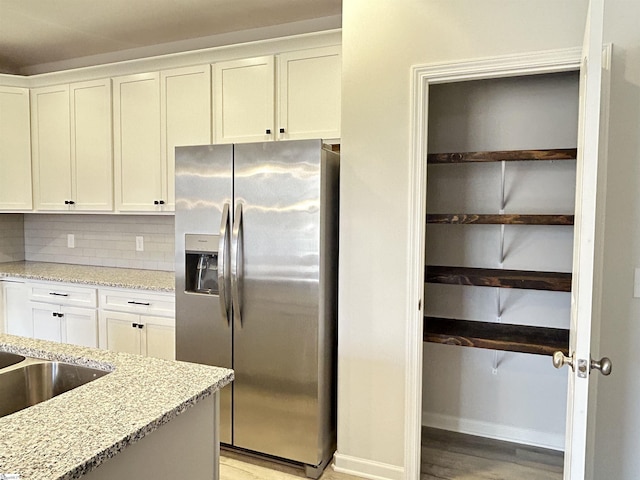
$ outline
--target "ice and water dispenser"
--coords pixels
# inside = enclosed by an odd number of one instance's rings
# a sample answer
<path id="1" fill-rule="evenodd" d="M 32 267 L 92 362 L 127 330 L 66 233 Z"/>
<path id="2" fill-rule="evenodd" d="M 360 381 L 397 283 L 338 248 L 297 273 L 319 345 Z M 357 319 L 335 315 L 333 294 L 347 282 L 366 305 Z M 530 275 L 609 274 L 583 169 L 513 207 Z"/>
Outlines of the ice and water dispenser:
<path id="1" fill-rule="evenodd" d="M 219 235 L 192 234 L 185 234 L 185 253 L 186 257 L 185 268 L 185 288 L 187 292 L 194 293 L 215 295 L 219 295 L 218 280 L 218 253 Z"/>

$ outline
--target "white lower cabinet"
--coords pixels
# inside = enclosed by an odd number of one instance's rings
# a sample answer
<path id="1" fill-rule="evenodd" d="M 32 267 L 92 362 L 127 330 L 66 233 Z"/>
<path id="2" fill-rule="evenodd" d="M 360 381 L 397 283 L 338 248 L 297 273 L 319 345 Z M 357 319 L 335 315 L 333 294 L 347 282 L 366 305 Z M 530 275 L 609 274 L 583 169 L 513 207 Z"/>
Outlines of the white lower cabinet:
<path id="1" fill-rule="evenodd" d="M 32 326 L 32 337 L 34 338 L 72 344 L 94 348 L 98 346 L 97 297 L 95 287 L 80 287 L 57 283 L 29 283 L 27 285 L 27 310 Z"/>
<path id="2" fill-rule="evenodd" d="M 99 331 L 100 347 L 114 351 L 137 354 L 166 359 L 175 359 L 175 329 L 174 298 L 173 294 L 163 294 L 149 293 L 132 290 L 108 289 L 100 289 Z"/>
<path id="3" fill-rule="evenodd" d="M 33 337 L 33 322 L 31 317 L 27 308 L 27 288 L 24 282 L 9 280 L 5 280 L 1 282 L 2 286 L 2 307 L 1 311 L 3 320 L 0 324 L 4 327 L 4 332 L 8 334 L 27 337 Z"/>
<path id="4" fill-rule="evenodd" d="M 95 309 L 71 307 L 30 301 L 29 308 L 33 322 L 33 338 L 60 342 L 95 348 L 98 344 L 97 314 Z"/>

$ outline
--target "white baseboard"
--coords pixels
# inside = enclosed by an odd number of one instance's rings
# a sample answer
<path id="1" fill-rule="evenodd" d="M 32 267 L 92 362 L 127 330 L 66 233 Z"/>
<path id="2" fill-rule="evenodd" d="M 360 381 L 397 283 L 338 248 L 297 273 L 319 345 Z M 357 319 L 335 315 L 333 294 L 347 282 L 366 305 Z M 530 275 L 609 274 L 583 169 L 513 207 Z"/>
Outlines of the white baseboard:
<path id="1" fill-rule="evenodd" d="M 355 457 L 341 454 L 336 452 L 334 456 L 333 468 L 337 472 L 353 475 L 373 480 L 404 480 L 404 468 L 397 466 Z"/>
<path id="2" fill-rule="evenodd" d="M 486 422 L 438 414 L 423 412 L 422 421 L 422 425 L 429 427 L 506 441 L 550 449 L 563 452 L 565 440 L 563 434 L 557 434 L 534 430 L 502 425 Z"/>

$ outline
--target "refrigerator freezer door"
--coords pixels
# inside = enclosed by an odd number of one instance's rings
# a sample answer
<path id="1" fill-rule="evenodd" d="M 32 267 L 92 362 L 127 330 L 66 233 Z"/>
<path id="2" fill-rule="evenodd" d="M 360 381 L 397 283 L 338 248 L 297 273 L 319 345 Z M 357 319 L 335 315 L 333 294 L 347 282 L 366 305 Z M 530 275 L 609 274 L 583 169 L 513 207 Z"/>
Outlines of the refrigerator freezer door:
<path id="1" fill-rule="evenodd" d="M 176 276 L 176 356 L 178 360 L 232 368 L 232 331 L 227 318 L 223 318 L 219 296 L 187 292 L 185 272 L 186 265 L 185 236 L 191 234 L 220 235 L 223 207 L 231 204 L 233 166 L 232 161 L 233 149 L 231 145 L 214 146 L 177 147 L 176 152 L 176 214 L 175 218 L 176 236 L 176 256 L 175 260 Z M 231 421 L 232 407 L 232 388 L 225 388 L 220 393 L 220 438 L 223 443 L 232 443 Z"/>
<path id="2" fill-rule="evenodd" d="M 233 255 L 237 262 L 233 269 L 238 276 L 239 304 L 242 314 L 242 322 L 234 322 L 234 446 L 313 465 L 321 462 L 319 440 L 320 432 L 318 378 L 319 363 L 318 352 L 319 320 L 321 145 L 320 141 L 306 141 L 235 145 L 234 182 L 235 208 L 241 205 L 242 216 L 240 234 L 235 238 Z"/>

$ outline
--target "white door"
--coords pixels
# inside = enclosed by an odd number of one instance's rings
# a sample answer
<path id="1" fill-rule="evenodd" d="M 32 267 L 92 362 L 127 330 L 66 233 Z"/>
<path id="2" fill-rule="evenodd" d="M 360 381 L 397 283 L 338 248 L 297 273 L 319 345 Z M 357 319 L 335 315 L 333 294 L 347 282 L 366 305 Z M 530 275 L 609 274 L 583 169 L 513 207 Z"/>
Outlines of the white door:
<path id="1" fill-rule="evenodd" d="M 140 315 L 121 312 L 114 312 L 102 311 L 100 313 L 101 331 L 100 346 L 112 351 L 136 354 L 141 353 L 140 324 Z"/>
<path id="2" fill-rule="evenodd" d="M 69 210 L 68 202 L 72 200 L 71 182 L 69 88 L 67 84 L 57 86 L 40 88 L 31 90 L 32 127 L 33 183 L 35 210 Z"/>
<path id="3" fill-rule="evenodd" d="M 112 103 L 110 78 L 101 80 L 70 84 L 69 88 L 71 124 L 71 164 L 73 209 L 80 210 L 111 211 L 113 207 L 112 115 L 111 110 Z"/>
<path id="4" fill-rule="evenodd" d="M 212 135 L 211 126 L 211 65 L 196 66 L 164 71 L 160 73 L 161 85 L 161 146 L 162 164 L 164 171 L 162 177 L 163 185 L 163 192 L 166 192 L 167 210 L 173 211 L 175 207 L 175 193 L 174 189 L 175 167 L 175 146 L 210 144 Z"/>
<path id="5" fill-rule="evenodd" d="M 97 313 L 95 309 L 89 309 L 63 306 L 61 309 L 63 322 L 63 341 L 66 343 L 94 348 L 98 347 L 98 336 Z"/>
<path id="6" fill-rule="evenodd" d="M 31 210 L 32 206 L 31 171 L 30 123 L 29 102 L 29 89 L 25 88 L 9 87 L 0 86 L 0 209 L 7 210 Z"/>
<path id="7" fill-rule="evenodd" d="M 595 416 L 595 403 L 589 400 L 595 378 L 590 382 L 592 331 L 597 333 L 592 338 L 597 341 L 599 328 L 600 269 L 601 247 L 599 239 L 601 223 L 599 216 L 602 207 L 597 204 L 600 140 L 601 93 L 602 89 L 603 16 L 604 0 L 591 0 L 586 26 L 581 69 L 576 200 L 570 335 L 570 358 L 553 358 L 557 367 L 561 360 L 572 364 L 569 374 L 564 479 L 569 480 L 580 480 L 586 478 L 586 460 L 594 457 L 589 451 L 588 439 L 590 418 Z"/>
<path id="8" fill-rule="evenodd" d="M 282 140 L 324 138 L 340 138 L 341 72 L 341 48 L 336 46 L 279 54 L 278 59 L 278 104 L 277 139 Z"/>
<path id="9" fill-rule="evenodd" d="M 219 63 L 214 65 L 215 76 L 214 81 L 214 100 L 216 143 L 232 143 L 270 141 L 274 139 L 274 75 L 274 56 L 265 56 L 253 58 Z"/>
<path id="10" fill-rule="evenodd" d="M 141 321 L 145 322 L 142 336 L 142 342 L 141 353 L 147 356 L 171 360 L 175 360 L 175 334 L 174 319 L 151 316 L 141 316 Z"/>
<path id="11" fill-rule="evenodd" d="M 62 342 L 62 317 L 60 313 L 60 306 L 46 304 L 30 301 L 29 306 L 33 323 L 33 338 L 58 342 Z"/>
<path id="12" fill-rule="evenodd" d="M 116 211 L 162 211 L 162 206 L 167 199 L 163 197 L 161 156 L 160 75 L 156 72 L 113 78 L 113 96 L 115 199 Z"/>

